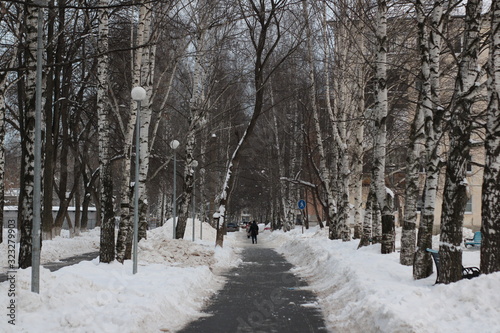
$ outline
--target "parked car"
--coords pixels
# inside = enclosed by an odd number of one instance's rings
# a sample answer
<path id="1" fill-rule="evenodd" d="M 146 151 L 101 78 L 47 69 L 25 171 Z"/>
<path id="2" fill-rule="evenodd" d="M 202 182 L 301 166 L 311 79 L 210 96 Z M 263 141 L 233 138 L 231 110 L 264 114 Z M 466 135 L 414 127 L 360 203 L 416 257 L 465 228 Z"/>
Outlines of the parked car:
<path id="1" fill-rule="evenodd" d="M 239 231 L 239 226 L 235 223 L 228 223 L 226 228 L 227 232 L 232 232 Z"/>

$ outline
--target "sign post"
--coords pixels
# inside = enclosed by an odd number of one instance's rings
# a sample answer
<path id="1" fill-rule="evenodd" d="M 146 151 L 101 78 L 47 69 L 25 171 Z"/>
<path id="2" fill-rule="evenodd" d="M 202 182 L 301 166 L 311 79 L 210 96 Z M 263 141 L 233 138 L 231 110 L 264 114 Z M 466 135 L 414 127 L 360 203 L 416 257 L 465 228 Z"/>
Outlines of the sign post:
<path id="1" fill-rule="evenodd" d="M 303 212 L 304 208 L 305 210 L 306 205 L 306 201 L 302 199 L 300 200 L 299 200 L 297 204 L 299 209 Z M 302 221 L 302 233 L 304 233 L 304 221 Z"/>

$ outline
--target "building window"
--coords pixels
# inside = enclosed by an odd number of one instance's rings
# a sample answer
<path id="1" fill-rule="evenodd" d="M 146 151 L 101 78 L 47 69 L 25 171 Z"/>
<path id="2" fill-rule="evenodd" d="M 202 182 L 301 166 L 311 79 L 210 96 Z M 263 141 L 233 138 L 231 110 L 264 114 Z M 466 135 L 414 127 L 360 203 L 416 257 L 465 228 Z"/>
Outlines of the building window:
<path id="1" fill-rule="evenodd" d="M 469 161 L 467 162 L 466 171 L 468 173 L 472 173 L 472 165 L 471 161 Z"/>
<path id="2" fill-rule="evenodd" d="M 472 197 L 473 196 L 469 197 L 468 201 L 467 201 L 465 209 L 465 213 L 472 213 Z"/>

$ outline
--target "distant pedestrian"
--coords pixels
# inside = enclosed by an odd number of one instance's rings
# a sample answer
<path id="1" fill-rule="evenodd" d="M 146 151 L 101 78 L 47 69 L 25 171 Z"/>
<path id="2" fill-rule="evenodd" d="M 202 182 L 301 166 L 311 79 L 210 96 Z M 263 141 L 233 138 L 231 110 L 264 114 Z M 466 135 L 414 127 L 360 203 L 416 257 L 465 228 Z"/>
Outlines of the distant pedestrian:
<path id="1" fill-rule="evenodd" d="M 257 221 L 253 221 L 251 225 L 250 224 L 249 232 L 251 236 L 252 240 L 252 244 L 257 244 L 257 237 L 259 230 L 259 228 L 256 222 Z"/>

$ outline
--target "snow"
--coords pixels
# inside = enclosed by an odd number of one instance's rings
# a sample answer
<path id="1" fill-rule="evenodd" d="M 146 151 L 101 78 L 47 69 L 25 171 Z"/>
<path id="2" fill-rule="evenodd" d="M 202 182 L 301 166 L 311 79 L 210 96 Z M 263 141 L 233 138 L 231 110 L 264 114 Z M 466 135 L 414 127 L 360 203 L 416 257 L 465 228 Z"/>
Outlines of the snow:
<path id="1" fill-rule="evenodd" d="M 428 278 L 416 281 L 412 277 L 412 268 L 399 264 L 399 253 L 380 255 L 380 245 L 373 245 L 357 250 L 358 241 L 345 242 L 327 240 L 327 230 L 312 229 L 302 234 L 298 228 L 287 234 L 274 232 L 271 237 L 278 248 L 296 268 L 292 271 L 310 282 L 310 288 L 319 296 L 319 306 L 323 311 L 329 330 L 342 332 L 500 332 L 500 272 L 454 283 L 449 285 L 434 285 L 436 277 L 435 273 Z M 463 266 L 479 266 L 480 251 L 476 249 L 463 249 Z M 433 248 L 438 250 L 439 236 L 433 236 Z M 464 236 L 473 234 L 469 229 Z M 397 239 L 401 239 L 399 231 Z"/>
<path id="2" fill-rule="evenodd" d="M 202 316 L 201 310 L 208 298 L 222 288 L 224 283 L 221 273 L 240 264 L 238 254 L 242 246 L 249 242 L 243 231 L 227 234 L 223 248 L 214 248 L 215 231 L 204 223 L 203 240 L 190 241 L 192 227 L 188 220 L 186 240 L 172 240 L 172 223 L 166 223 L 164 227 L 148 231 L 148 239 L 139 243 L 139 257 L 138 274 L 132 275 L 132 262 L 101 264 L 96 260 L 63 268 L 55 272 L 41 269 L 40 294 L 30 292 L 31 269 L 18 270 L 16 278 L 16 326 L 9 325 L 4 313 L 0 322 L 0 332 L 174 332 L 190 321 Z M 412 267 L 399 265 L 399 253 L 380 255 L 380 245 L 373 245 L 357 250 L 358 241 L 343 242 L 328 240 L 327 230 L 298 228 L 288 233 L 277 231 L 271 233 L 260 225 L 259 246 L 272 246 L 294 265 L 293 272 L 309 282 L 309 288 L 317 294 L 319 302 L 303 306 L 318 306 L 322 309 L 328 329 L 333 332 L 500 332 L 500 273 L 486 275 L 448 285 L 434 285 L 435 274 L 425 279 L 416 281 L 412 277 Z M 96 250 L 99 242 L 99 230 L 93 230 L 72 239 L 61 237 L 45 242 L 42 249 L 42 263 L 77 254 Z M 480 251 L 476 249 L 464 249 L 463 266 L 479 266 Z M 9 282 L 2 282 L 0 286 L 3 311 L 7 307 Z M 433 248 L 438 249 L 439 239 L 436 235 L 433 239 Z M 5 242 L 0 245 L 0 250 L 7 253 Z M 464 238 L 473 234 L 467 229 Z"/>
<path id="3" fill-rule="evenodd" d="M 144 332 L 175 331 L 190 321 L 202 315 L 200 311 L 207 299 L 224 285 L 224 280 L 219 273 L 239 264 L 240 260 L 230 240 L 226 240 L 224 248 L 215 248 L 215 230 L 207 224 L 203 224 L 203 240 L 190 241 L 184 240 L 172 240 L 172 221 L 163 227 L 148 231 L 148 239 L 139 243 L 137 274 L 133 274 L 132 261 L 128 260 L 123 265 L 117 262 L 102 264 L 97 260 L 87 261 L 52 272 L 45 268 L 40 269 L 40 294 L 31 293 L 31 269 L 18 270 L 15 278 L 16 326 L 9 324 L 6 309 L 12 297 L 8 297 L 10 281 L 0 283 L 0 292 L 4 314 L 0 323 L 0 332 Z M 43 243 L 41 262 L 57 260 L 74 254 L 95 251 L 99 243 L 99 230 L 95 229 L 75 238 L 59 237 Z M 192 225 L 189 220 L 185 238 L 191 238 Z M 5 242 L 0 245 L 0 250 L 7 254 L 7 246 Z M 2 272 L 6 272 L 6 259 L 2 256 Z M 199 221 L 196 230 L 199 238 Z M 58 249 L 59 257 L 54 249 Z"/>

